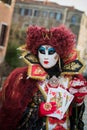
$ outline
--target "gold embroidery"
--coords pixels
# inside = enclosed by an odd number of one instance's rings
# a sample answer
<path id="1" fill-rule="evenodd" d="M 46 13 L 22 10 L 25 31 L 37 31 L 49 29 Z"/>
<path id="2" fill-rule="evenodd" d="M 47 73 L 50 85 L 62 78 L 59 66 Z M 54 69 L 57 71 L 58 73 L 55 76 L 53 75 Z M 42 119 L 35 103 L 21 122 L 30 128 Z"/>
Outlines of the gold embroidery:
<path id="1" fill-rule="evenodd" d="M 50 39 L 47 33 L 43 34 L 45 33 L 42 33 L 44 41 L 47 37 L 47 39 Z"/>
<path id="2" fill-rule="evenodd" d="M 35 74 L 43 74 L 44 72 L 44 71 L 41 67 L 37 67 L 37 68 L 34 73 Z"/>
<path id="3" fill-rule="evenodd" d="M 36 57 L 32 54 L 31 54 L 28 52 L 24 52 L 22 55 L 22 57 L 26 64 L 27 63 L 29 65 L 35 63 L 33 64 L 38 63 L 38 61 Z"/>
<path id="4" fill-rule="evenodd" d="M 44 110 L 48 111 L 51 110 L 52 107 L 51 103 L 45 103 L 43 106 Z"/>
<path id="5" fill-rule="evenodd" d="M 38 62 L 37 58 L 33 55 L 31 54 L 27 54 L 26 57 L 26 59 L 32 62 Z"/>
<path id="6" fill-rule="evenodd" d="M 64 69 L 74 70 L 79 68 L 81 66 L 77 63 L 73 62 L 68 65 L 64 66 Z"/>

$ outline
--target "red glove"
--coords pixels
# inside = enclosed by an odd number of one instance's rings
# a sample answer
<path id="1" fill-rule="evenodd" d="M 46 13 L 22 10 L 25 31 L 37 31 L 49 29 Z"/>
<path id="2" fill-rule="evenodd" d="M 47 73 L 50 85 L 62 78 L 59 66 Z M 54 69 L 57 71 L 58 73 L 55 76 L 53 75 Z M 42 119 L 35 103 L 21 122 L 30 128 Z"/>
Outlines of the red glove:
<path id="1" fill-rule="evenodd" d="M 54 112 L 56 109 L 56 102 L 48 102 L 44 103 L 44 102 L 40 104 L 39 108 L 39 112 L 40 116 L 46 116 L 46 115 L 54 113 Z"/>

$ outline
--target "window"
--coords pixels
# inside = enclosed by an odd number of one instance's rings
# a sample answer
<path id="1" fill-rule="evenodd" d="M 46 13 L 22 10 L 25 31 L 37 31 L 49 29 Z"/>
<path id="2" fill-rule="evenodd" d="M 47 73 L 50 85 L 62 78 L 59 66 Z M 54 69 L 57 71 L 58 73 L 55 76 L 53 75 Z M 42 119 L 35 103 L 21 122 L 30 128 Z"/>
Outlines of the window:
<path id="1" fill-rule="evenodd" d="M 48 14 L 48 12 L 44 11 L 42 11 L 42 17 L 46 17 Z"/>
<path id="2" fill-rule="evenodd" d="M 21 16 L 27 15 L 32 16 L 32 9 L 30 9 L 20 8 L 19 13 Z"/>
<path id="3" fill-rule="evenodd" d="M 21 16 L 24 16 L 25 9 L 24 8 L 20 8 L 19 12 Z"/>
<path id="4" fill-rule="evenodd" d="M 28 9 L 28 15 L 31 16 L 32 16 L 32 9 Z"/>
<path id="5" fill-rule="evenodd" d="M 50 12 L 50 14 L 49 12 L 50 18 L 54 18 L 55 16 L 54 12 Z"/>
<path id="6" fill-rule="evenodd" d="M 71 23 L 75 24 L 77 21 L 77 20 L 76 16 L 72 16 L 71 21 Z"/>
<path id="7" fill-rule="evenodd" d="M 69 26 L 72 31 L 76 36 L 76 42 L 78 39 L 79 29 L 80 29 L 79 25 L 76 25 L 70 24 L 70 26 Z"/>
<path id="8" fill-rule="evenodd" d="M 56 12 L 56 20 L 59 21 L 62 19 L 62 13 L 58 12 L 57 14 Z"/>
<path id="9" fill-rule="evenodd" d="M 6 35 L 7 29 L 7 25 L 5 24 L 0 24 L 0 46 L 4 46 L 4 43 Z"/>
<path id="10" fill-rule="evenodd" d="M 74 24 L 79 23 L 81 19 L 81 17 L 80 16 L 75 14 L 75 16 L 74 14 L 71 18 L 71 23 Z"/>
<path id="11" fill-rule="evenodd" d="M 39 10 L 35 10 L 34 12 L 34 16 L 37 16 L 38 17 L 40 13 L 40 11 Z"/>
<path id="12" fill-rule="evenodd" d="M 12 0 L 0 0 L 7 4 L 11 5 Z"/>
<path id="13" fill-rule="evenodd" d="M 28 11 L 30 10 L 26 9 L 25 8 L 24 15 L 28 15 Z"/>

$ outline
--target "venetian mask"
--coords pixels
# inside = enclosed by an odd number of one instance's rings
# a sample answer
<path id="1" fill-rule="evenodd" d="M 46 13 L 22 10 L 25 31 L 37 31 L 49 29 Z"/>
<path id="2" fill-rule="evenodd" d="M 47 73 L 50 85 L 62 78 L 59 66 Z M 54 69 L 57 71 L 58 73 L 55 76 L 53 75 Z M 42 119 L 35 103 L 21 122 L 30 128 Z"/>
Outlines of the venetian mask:
<path id="1" fill-rule="evenodd" d="M 52 46 L 48 45 L 44 45 L 40 46 L 40 48 L 38 50 L 38 58 L 40 63 L 44 68 L 48 69 L 56 65 L 57 62 L 59 58 L 59 56 L 56 52 L 56 51 Z"/>

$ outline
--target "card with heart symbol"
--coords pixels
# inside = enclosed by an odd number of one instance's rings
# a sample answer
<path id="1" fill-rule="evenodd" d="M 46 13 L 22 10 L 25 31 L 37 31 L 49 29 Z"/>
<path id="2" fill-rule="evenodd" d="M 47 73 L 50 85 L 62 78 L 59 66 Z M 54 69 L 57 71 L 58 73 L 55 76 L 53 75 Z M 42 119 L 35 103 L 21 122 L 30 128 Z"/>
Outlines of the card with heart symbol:
<path id="1" fill-rule="evenodd" d="M 48 116 L 55 117 L 59 119 L 61 119 L 65 116 L 64 115 L 68 108 L 74 97 L 72 94 L 71 94 L 66 90 L 60 87 L 56 88 L 58 89 L 52 88 L 50 88 L 48 92 L 47 98 L 47 102 L 56 102 L 56 111 L 53 113 L 48 115 Z"/>

